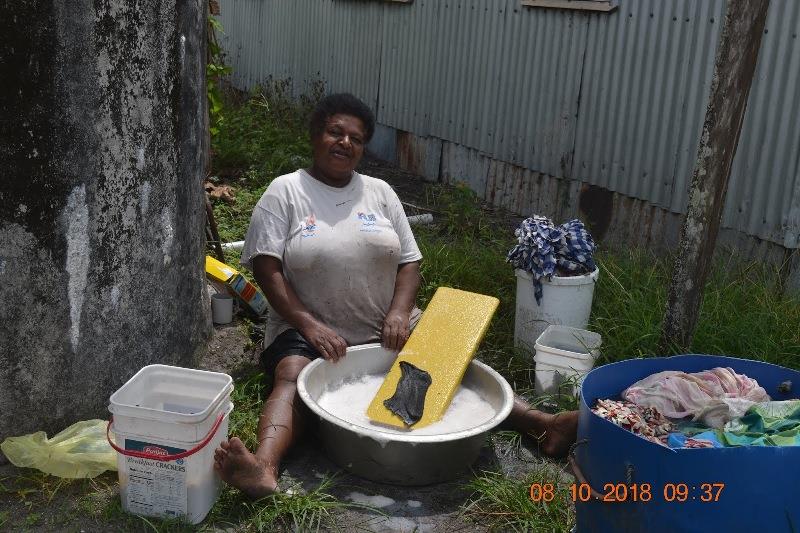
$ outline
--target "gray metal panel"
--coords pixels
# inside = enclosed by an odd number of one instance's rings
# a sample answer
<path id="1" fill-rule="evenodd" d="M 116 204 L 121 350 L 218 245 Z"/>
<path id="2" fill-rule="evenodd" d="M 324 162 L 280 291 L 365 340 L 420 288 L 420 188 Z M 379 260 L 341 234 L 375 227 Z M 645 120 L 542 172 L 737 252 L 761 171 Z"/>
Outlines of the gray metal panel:
<path id="1" fill-rule="evenodd" d="M 431 83 L 435 77 L 433 60 L 437 55 L 434 38 L 438 30 L 436 26 L 441 5 L 440 0 L 417 0 L 411 5 L 384 3 L 384 16 L 380 78 L 380 97 L 378 119 L 385 124 L 401 130 L 413 132 L 416 136 L 427 136 L 429 131 L 431 100 L 435 86 Z"/>
<path id="2" fill-rule="evenodd" d="M 579 92 L 580 66 L 585 46 L 587 18 L 585 14 L 561 10 L 533 10 L 522 8 L 517 0 L 489 2 L 481 0 L 454 0 L 441 5 L 433 57 L 427 60 L 435 65 L 430 92 L 432 101 L 430 132 L 438 137 L 491 154 L 495 158 L 512 162 L 558 176 L 567 176 L 570 166 Z"/>
<path id="3" fill-rule="evenodd" d="M 441 179 L 444 183 L 453 184 L 463 183 L 467 185 L 479 195 L 484 198 L 488 198 L 489 194 L 486 188 L 488 171 L 491 162 L 490 158 L 480 153 L 479 151 L 449 142 L 443 142 L 441 160 Z"/>
<path id="4" fill-rule="evenodd" d="M 685 213 L 688 202 L 688 192 L 696 160 L 700 134 L 705 116 L 713 71 L 715 55 L 726 3 L 716 0 L 712 2 L 692 2 L 682 7 L 683 19 L 688 26 L 689 50 L 686 66 L 687 75 L 683 79 L 679 91 L 684 97 L 680 128 L 676 131 L 679 135 L 677 157 L 675 163 L 671 199 L 667 201 L 666 207 L 677 213 Z"/>
<path id="5" fill-rule="evenodd" d="M 374 135 L 367 147 L 369 153 L 379 158 L 397 165 L 398 160 L 397 147 L 397 130 L 383 124 L 377 123 Z"/>
<path id="6" fill-rule="evenodd" d="M 517 0 L 416 0 L 411 4 L 346 0 L 222 0 L 222 19 L 226 33 L 222 41 L 234 68 L 233 82 L 244 89 L 266 80 L 292 78 L 291 90 L 296 96 L 308 90 L 310 81 L 324 80 L 327 91 L 350 90 L 376 108 L 379 122 L 421 137 L 433 136 L 459 145 L 490 160 L 506 161 L 542 174 L 581 180 L 678 212 L 684 211 L 706 104 L 725 0 L 620 0 L 618 11 L 608 14 L 521 8 Z M 731 180 L 723 225 L 791 247 L 800 247 L 800 124 L 796 94 L 800 88 L 800 4 L 791 0 L 772 0 L 765 38 Z M 466 176 L 478 184 L 485 176 Z"/>
<path id="7" fill-rule="evenodd" d="M 312 83 L 324 81 L 329 92 L 350 92 L 361 98 L 374 109 L 378 92 L 378 74 L 380 70 L 380 54 L 382 14 L 382 4 L 374 2 L 362 2 L 322 0 L 295 0 L 291 21 L 282 22 L 293 32 L 291 49 L 286 51 L 292 54 L 294 88 L 297 95 L 307 94 Z"/>
<path id="8" fill-rule="evenodd" d="M 575 178 L 684 213 L 712 76 L 714 56 L 725 6 L 723 1 L 688 2 L 676 0 L 630 0 L 621 2 L 617 18 L 593 15 L 590 26 L 575 154 Z M 798 219 L 790 211 L 797 203 L 798 163 L 795 154 L 800 146 L 797 91 L 800 74 L 800 48 L 796 39 L 800 23 L 800 5 L 789 0 L 774 0 L 771 6 L 756 75 L 729 186 L 723 226 L 738 229 L 759 237 L 797 248 Z"/>
<path id="9" fill-rule="evenodd" d="M 290 19 L 291 2 L 264 2 L 257 0 L 222 1 L 220 20 L 224 28 L 221 43 L 229 55 L 233 71 L 232 79 L 235 85 L 241 88 L 251 88 L 263 82 L 270 77 L 274 79 L 288 79 L 292 74 L 292 60 L 287 52 L 291 26 L 284 23 Z"/>
<path id="10" fill-rule="evenodd" d="M 239 88 L 250 88 L 267 80 L 291 80 L 291 92 L 296 96 L 307 93 L 315 82 L 324 82 L 328 91 L 346 91 L 354 93 L 374 108 L 378 93 L 378 75 L 380 68 L 381 27 L 383 19 L 383 3 L 321 0 L 266 1 L 262 0 L 228 0 L 222 2 L 221 20 L 225 33 L 221 41 L 229 55 L 234 68 L 233 81 Z"/>
<path id="11" fill-rule="evenodd" d="M 693 2 L 678 0 L 622 0 L 617 11 L 611 15 L 591 15 L 576 140 L 574 177 L 664 207 L 673 207 L 673 188 L 683 191 L 690 176 L 707 96 L 723 1 Z"/>
<path id="12" fill-rule="evenodd" d="M 800 152 L 800 100 L 797 96 L 800 79 L 800 49 L 797 37 L 800 32 L 800 3 L 789 0 L 773 0 L 767 22 L 738 150 L 733 165 L 723 224 L 789 247 L 798 247 L 797 235 L 800 228 L 797 211 L 800 206 L 798 156 Z"/>

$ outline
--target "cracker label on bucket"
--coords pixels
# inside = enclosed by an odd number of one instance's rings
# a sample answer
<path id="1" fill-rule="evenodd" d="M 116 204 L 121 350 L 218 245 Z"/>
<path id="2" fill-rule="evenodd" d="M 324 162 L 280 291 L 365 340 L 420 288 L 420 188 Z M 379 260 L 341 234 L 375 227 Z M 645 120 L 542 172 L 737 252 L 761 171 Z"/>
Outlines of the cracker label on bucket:
<path id="1" fill-rule="evenodd" d="M 148 516 L 176 517 L 187 514 L 186 466 L 183 459 L 168 462 L 132 457 L 125 457 L 128 474 L 127 509 L 132 513 Z M 163 456 L 180 453 L 185 450 L 159 444 L 125 439 L 125 449 Z"/>

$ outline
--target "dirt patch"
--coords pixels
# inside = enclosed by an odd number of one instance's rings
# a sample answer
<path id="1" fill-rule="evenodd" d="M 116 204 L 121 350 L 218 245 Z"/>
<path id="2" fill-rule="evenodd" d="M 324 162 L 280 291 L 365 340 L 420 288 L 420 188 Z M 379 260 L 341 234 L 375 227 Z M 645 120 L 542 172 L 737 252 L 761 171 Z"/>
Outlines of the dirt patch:
<path id="1" fill-rule="evenodd" d="M 419 176 L 376 158 L 369 156 L 364 156 L 358 168 L 358 172 L 383 180 L 390 184 L 402 201 L 428 208 L 433 208 L 430 202 L 430 198 L 426 196 L 426 188 L 431 184 Z"/>
<path id="2" fill-rule="evenodd" d="M 251 331 L 259 326 L 237 316 L 230 324 L 214 326 L 214 333 L 207 346 L 207 351 L 197 366 L 201 369 L 229 374 L 236 378 L 258 370 L 258 356 L 260 352 L 260 339 L 258 331 Z"/>

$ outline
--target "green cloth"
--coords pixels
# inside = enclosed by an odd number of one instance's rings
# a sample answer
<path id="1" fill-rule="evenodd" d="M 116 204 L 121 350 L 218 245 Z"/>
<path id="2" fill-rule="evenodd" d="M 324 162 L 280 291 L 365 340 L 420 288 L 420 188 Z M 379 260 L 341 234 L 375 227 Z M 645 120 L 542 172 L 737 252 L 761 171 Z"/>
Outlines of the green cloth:
<path id="1" fill-rule="evenodd" d="M 750 407 L 744 416 L 727 424 L 723 431 L 717 431 L 718 438 L 725 446 L 791 446 L 800 445 L 800 400 L 791 400 L 787 401 L 765 402 Z"/>

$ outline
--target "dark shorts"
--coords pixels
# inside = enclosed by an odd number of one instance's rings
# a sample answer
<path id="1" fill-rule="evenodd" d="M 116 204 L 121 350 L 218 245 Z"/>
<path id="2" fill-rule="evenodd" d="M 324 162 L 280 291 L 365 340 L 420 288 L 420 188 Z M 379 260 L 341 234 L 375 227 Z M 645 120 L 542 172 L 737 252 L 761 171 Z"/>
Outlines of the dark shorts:
<path id="1" fill-rule="evenodd" d="M 305 357 L 311 360 L 323 357 L 296 329 L 288 329 L 277 336 L 271 344 L 262 352 L 260 357 L 261 363 L 267 373 L 274 374 L 276 368 L 280 361 L 288 356 L 297 355 Z"/>

